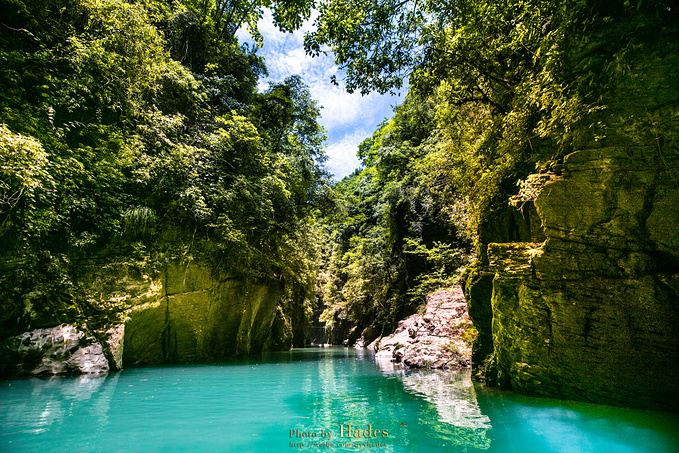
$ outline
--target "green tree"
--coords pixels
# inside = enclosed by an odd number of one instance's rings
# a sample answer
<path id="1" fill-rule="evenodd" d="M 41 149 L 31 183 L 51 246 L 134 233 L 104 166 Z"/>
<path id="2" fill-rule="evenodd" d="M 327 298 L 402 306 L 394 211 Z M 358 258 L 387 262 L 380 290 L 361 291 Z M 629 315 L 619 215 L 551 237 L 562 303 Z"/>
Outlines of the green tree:
<path id="1" fill-rule="evenodd" d="M 408 95 L 405 103 L 395 111 L 394 118 L 384 122 L 378 130 L 358 148 L 364 167 L 339 183 L 336 188 L 341 212 L 327 219 L 332 226 L 328 237 L 332 245 L 327 249 L 322 296 L 326 308 L 320 319 L 335 330 L 336 340 L 355 339 L 369 326 L 368 341 L 372 340 L 371 335 L 391 333 L 398 321 L 412 313 L 422 304 L 430 291 L 451 286 L 459 276 L 458 269 L 466 263 L 470 254 L 470 244 L 444 209 L 439 198 L 420 175 L 420 163 L 431 150 L 428 139 L 435 124 L 433 105 Z"/>
<path id="2" fill-rule="evenodd" d="M 258 21 L 262 18 L 264 9 L 269 7 L 272 11 L 275 25 L 283 32 L 291 32 L 299 28 L 304 20 L 310 17 L 313 2 L 306 0 L 280 0 L 276 1 L 262 0 L 184 0 L 185 5 L 197 14 L 203 23 L 209 23 L 213 29 L 217 40 L 234 40 L 236 32 L 245 25 L 257 43 L 261 45 L 263 39 L 258 30 Z"/>
<path id="3" fill-rule="evenodd" d="M 232 3 L 233 18 L 226 8 L 216 27 L 216 2 L 184 2 L 96 0 L 13 0 L 0 4 L 3 25 L 0 29 L 0 160 L 0 248 L 4 257 L 0 279 L 0 335 L 61 320 L 90 319 L 92 329 L 120 311 L 120 307 L 92 305 L 78 277 L 82 259 L 129 262 L 145 274 L 170 262 L 201 255 L 218 269 L 232 275 L 281 281 L 288 297 L 282 309 L 304 313 L 312 300 L 315 259 L 312 231 L 307 226 L 328 193 L 328 176 L 323 168 L 325 131 L 318 125 L 319 108 L 300 78 L 292 78 L 262 94 L 256 92 L 257 78 L 266 71 L 261 57 L 220 32 L 239 23 L 240 11 L 253 7 L 256 15 L 267 3 Z M 300 22 L 292 9 L 275 19 L 289 28 Z M 302 9 L 306 3 L 287 2 Z"/>

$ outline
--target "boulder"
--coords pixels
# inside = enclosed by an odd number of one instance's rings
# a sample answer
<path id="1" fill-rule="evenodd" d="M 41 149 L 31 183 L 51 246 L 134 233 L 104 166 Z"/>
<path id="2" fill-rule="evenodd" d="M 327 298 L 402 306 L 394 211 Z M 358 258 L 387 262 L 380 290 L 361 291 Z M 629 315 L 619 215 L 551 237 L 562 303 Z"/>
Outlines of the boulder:
<path id="1" fill-rule="evenodd" d="M 391 335 L 374 341 L 367 347 L 375 351 L 377 359 L 388 359 L 410 368 L 453 369 L 464 368 L 471 366 L 471 352 L 468 329 L 472 327 L 467 311 L 467 306 L 461 288 L 458 287 L 450 291 L 442 290 L 428 297 L 424 313 L 413 315 L 399 322 L 396 331 Z"/>
<path id="2" fill-rule="evenodd" d="M 63 324 L 50 328 L 38 329 L 5 339 L 0 344 L 0 354 L 2 358 L 2 374 L 39 375 L 74 374 L 91 373 L 105 373 L 109 371 L 109 364 L 101 344 L 95 338 L 87 336 L 84 332 L 69 324 Z"/>

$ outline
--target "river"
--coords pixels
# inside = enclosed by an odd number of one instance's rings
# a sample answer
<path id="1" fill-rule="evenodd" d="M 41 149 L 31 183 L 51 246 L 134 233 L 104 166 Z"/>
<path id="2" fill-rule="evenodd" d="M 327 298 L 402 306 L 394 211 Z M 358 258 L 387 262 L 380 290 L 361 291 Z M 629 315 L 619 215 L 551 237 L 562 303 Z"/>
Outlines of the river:
<path id="1" fill-rule="evenodd" d="M 0 381 L 0 452 L 321 452 L 346 451 L 389 452 L 654 452 L 679 452 L 679 415 L 523 396 L 484 387 L 471 381 L 469 371 L 404 371 L 388 362 L 378 362 L 366 351 L 335 347 L 302 349 L 268 354 L 256 359 L 212 365 L 128 369 L 105 376 L 89 376 L 21 379 Z"/>

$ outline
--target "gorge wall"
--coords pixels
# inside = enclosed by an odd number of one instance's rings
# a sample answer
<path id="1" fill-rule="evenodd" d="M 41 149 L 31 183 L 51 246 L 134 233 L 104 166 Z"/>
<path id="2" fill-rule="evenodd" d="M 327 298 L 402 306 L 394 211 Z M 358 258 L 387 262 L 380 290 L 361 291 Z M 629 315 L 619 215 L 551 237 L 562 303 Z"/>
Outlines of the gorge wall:
<path id="1" fill-rule="evenodd" d="M 606 138 L 597 138 L 583 126 L 573 152 L 566 157 L 542 189 L 535 202 L 546 241 L 533 243 L 528 233 L 516 242 L 494 243 L 486 237 L 487 253 L 467 278 L 466 291 L 471 316 L 480 332 L 473 359 L 478 370 L 490 381 L 522 393 L 636 407 L 679 411 L 679 145 L 679 77 L 674 69 L 679 65 L 679 53 L 673 35 L 658 31 L 652 45 L 641 46 L 628 57 L 632 63 L 604 95 L 605 109 L 590 116 L 588 124 L 606 123 Z"/>
<path id="2" fill-rule="evenodd" d="M 140 273 L 128 264 L 118 263 L 83 265 L 79 280 L 88 291 L 89 295 L 110 306 L 105 319 L 97 319 L 102 313 L 90 313 L 83 319 L 61 310 L 55 313 L 40 313 L 37 307 L 27 307 L 26 317 L 41 327 L 16 335 L 6 336 L 0 340 L 0 374 L 53 374 L 91 372 L 105 372 L 129 366 L 208 362 L 270 350 L 290 349 L 293 341 L 292 322 L 282 309 L 283 286 L 281 282 L 215 275 L 207 264 L 192 262 L 188 264 L 170 264 L 152 276 Z"/>
<path id="3" fill-rule="evenodd" d="M 290 348 L 292 344 L 292 327 L 278 306 L 282 293 L 282 286 L 275 283 L 231 278 L 217 280 L 212 278 L 208 269 L 199 265 L 187 266 L 170 266 L 159 279 L 142 283 L 145 292 L 132 300 L 125 328 L 123 362 L 128 365 L 199 362 L 246 355 L 272 349 Z"/>

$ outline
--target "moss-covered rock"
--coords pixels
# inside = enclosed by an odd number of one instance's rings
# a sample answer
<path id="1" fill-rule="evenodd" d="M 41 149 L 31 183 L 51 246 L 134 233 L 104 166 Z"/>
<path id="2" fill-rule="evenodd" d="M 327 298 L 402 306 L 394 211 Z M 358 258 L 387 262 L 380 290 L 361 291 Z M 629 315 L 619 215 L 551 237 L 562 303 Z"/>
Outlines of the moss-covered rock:
<path id="1" fill-rule="evenodd" d="M 581 95 L 591 100 L 591 108 L 569 127 L 573 140 L 572 152 L 552 167 L 553 174 L 534 200 L 546 239 L 542 245 L 522 243 L 492 244 L 495 240 L 480 234 L 481 261 L 468 278 L 466 291 L 472 316 L 480 334 L 479 354 L 474 356 L 475 365 L 484 364 L 486 374 L 504 386 L 524 393 L 638 407 L 679 410 L 679 184 L 679 72 L 679 43 L 676 28 L 651 29 L 647 21 L 611 23 L 581 42 L 575 40 L 567 51 L 566 66 L 602 68 L 596 78 L 603 89 L 592 99 L 589 85 Z M 623 29 L 635 35 L 634 46 L 615 39 Z M 497 243 L 507 240 L 498 236 Z"/>
<path id="2" fill-rule="evenodd" d="M 672 191 L 672 172 L 679 169 L 676 158 L 671 168 L 664 166 L 670 160 L 658 161 L 648 149 L 614 148 L 581 151 L 565 159 L 562 175 L 547 183 L 537 204 L 548 238 L 544 244 L 489 244 L 487 250 L 488 264 L 470 275 L 466 286 L 471 312 L 482 339 L 488 339 L 489 301 L 493 352 L 476 361 L 486 364 L 488 376 L 496 377 L 501 386 L 530 394 L 640 407 L 679 410 L 679 274 L 676 267 L 679 251 L 674 245 L 679 237 L 679 214 L 674 206 L 679 205 L 679 190 Z M 492 275 L 492 296 L 488 299 L 488 275 Z"/>
<path id="3" fill-rule="evenodd" d="M 274 349 L 287 349 L 291 347 L 293 334 L 292 322 L 282 308 L 283 284 L 278 280 L 271 280 L 223 276 L 207 263 L 192 261 L 182 263 L 172 262 L 161 267 L 156 263 L 157 272 L 140 272 L 136 263 L 108 261 L 104 263 L 83 262 L 78 269 L 77 275 L 82 303 L 71 317 L 63 312 L 52 313 L 52 323 L 57 323 L 66 318 L 80 327 L 99 347 L 109 369 L 120 369 L 124 366 L 152 365 L 207 362 Z M 20 343 L 11 339 L 20 337 L 5 337 L 6 341 L 0 340 L 7 365 L 0 368 L 0 374 L 22 373 L 42 361 L 41 352 L 35 348 L 21 352 L 18 348 Z M 68 372 L 75 372 L 73 366 L 55 367 L 55 371 L 62 368 Z M 24 318 L 30 320 L 33 316 L 29 312 Z"/>
<path id="4" fill-rule="evenodd" d="M 290 328 L 279 328 L 281 338 L 272 337 L 272 328 L 280 310 L 278 305 L 282 295 L 281 283 L 244 279 L 215 277 L 207 267 L 197 263 L 186 266 L 171 265 L 163 274 L 156 292 L 155 300 L 133 307 L 128 314 L 130 320 L 126 323 L 123 361 L 127 365 L 202 362 L 261 352 L 272 345 L 289 344 Z"/>
<path id="5" fill-rule="evenodd" d="M 523 393 L 620 405 L 679 410 L 679 347 L 676 341 L 679 337 L 678 276 L 657 274 L 634 278 L 617 279 L 600 277 L 585 278 L 575 281 L 541 280 L 528 273 L 510 273 L 498 272 L 494 280 L 492 301 L 494 361 L 500 384 Z"/>

